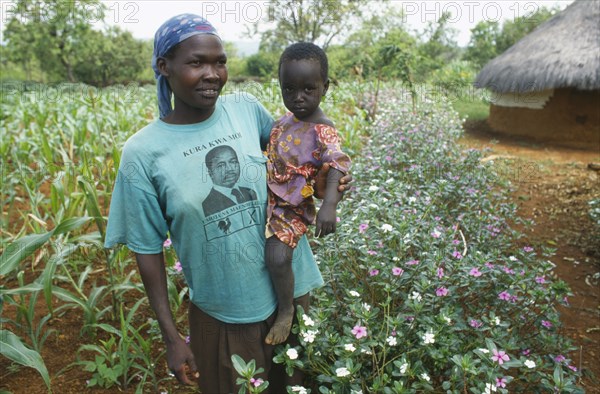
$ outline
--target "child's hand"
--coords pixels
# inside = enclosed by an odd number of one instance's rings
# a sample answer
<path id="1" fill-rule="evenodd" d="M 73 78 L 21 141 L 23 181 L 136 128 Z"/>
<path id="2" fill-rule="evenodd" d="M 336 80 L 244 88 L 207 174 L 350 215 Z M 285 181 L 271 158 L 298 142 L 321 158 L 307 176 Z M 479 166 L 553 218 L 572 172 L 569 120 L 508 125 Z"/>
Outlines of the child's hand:
<path id="1" fill-rule="evenodd" d="M 336 231 L 336 205 L 334 204 L 323 203 L 317 215 L 315 235 L 317 237 L 323 237 Z"/>

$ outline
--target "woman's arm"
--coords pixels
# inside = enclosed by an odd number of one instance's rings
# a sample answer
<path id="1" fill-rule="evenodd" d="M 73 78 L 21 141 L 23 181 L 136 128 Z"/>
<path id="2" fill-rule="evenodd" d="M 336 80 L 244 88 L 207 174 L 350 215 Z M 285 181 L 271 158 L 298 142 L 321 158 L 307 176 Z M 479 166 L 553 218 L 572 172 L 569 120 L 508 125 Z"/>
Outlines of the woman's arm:
<path id="1" fill-rule="evenodd" d="M 170 309 L 168 297 L 166 274 L 163 253 L 158 254 L 136 254 L 136 259 L 145 290 L 149 299 L 150 305 L 156 316 L 167 350 L 167 361 L 168 367 L 181 383 L 190 385 L 194 383 L 188 377 L 187 372 L 191 372 L 197 379 L 197 370 L 191 350 L 179 334 Z"/>
<path id="2" fill-rule="evenodd" d="M 329 173 L 331 167 L 329 163 L 325 163 L 318 172 L 315 179 L 314 191 L 314 195 L 316 198 L 323 199 L 325 196 L 328 185 L 329 179 Z M 345 192 L 350 189 L 351 185 L 350 184 L 353 180 L 352 174 L 348 173 L 340 177 L 337 183 L 337 191 L 343 194 Z"/>

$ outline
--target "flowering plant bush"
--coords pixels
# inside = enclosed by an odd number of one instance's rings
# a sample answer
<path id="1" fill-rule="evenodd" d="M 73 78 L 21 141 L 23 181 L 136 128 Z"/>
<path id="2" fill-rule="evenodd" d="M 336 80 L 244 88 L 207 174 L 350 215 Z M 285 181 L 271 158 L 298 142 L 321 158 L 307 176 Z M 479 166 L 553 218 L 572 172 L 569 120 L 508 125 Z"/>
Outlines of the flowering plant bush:
<path id="1" fill-rule="evenodd" d="M 315 239 L 317 256 L 326 285 L 314 293 L 310 311 L 300 311 L 297 329 L 301 344 L 291 353 L 289 347 L 280 350 L 274 361 L 305 370 L 307 381 L 305 390 L 324 393 L 404 393 L 428 391 L 456 393 L 561 392 L 582 392 L 576 385 L 578 370 L 563 354 L 571 350 L 568 341 L 560 335 L 560 321 L 555 307 L 559 303 L 566 304 L 569 290 L 564 282 L 550 280 L 553 265 L 546 259 L 552 251 L 518 245 L 519 234 L 508 225 L 518 219 L 506 193 L 511 181 L 495 173 L 493 164 L 481 162 L 481 151 L 459 149 L 456 140 L 461 134 L 461 121 L 447 103 L 424 101 L 414 114 L 408 103 L 391 96 L 386 98 L 361 155 L 353 161 L 354 189 L 340 205 L 341 220 L 336 234 L 324 240 Z"/>

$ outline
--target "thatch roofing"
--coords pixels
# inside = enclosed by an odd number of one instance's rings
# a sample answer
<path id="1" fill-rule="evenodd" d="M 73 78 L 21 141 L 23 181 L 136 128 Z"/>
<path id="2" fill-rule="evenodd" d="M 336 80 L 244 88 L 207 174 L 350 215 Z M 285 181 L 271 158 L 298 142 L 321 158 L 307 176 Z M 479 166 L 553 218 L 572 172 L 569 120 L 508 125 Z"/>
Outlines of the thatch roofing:
<path id="1" fill-rule="evenodd" d="M 571 87 L 583 90 L 591 90 L 600 89 L 600 0 L 576 0 L 564 10 L 542 24 L 503 53 L 486 64 L 475 80 L 475 86 L 479 88 L 487 88 L 500 93 L 515 92 L 519 93 L 566 87 Z"/>

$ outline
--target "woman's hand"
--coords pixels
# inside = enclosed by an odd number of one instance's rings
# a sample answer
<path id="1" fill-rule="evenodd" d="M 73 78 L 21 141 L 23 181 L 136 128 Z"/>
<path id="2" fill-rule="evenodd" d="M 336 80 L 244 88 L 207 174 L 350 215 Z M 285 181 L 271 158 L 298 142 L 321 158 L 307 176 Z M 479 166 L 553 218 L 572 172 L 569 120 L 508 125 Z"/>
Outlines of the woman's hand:
<path id="1" fill-rule="evenodd" d="M 315 179 L 314 190 L 314 195 L 316 198 L 323 199 L 327 186 L 327 182 L 328 174 L 330 167 L 330 163 L 325 163 L 318 172 Z M 350 189 L 351 185 L 350 184 L 353 180 L 352 175 L 349 173 L 340 178 L 339 183 L 337 190 L 342 193 Z"/>
<path id="2" fill-rule="evenodd" d="M 188 373 L 191 373 L 194 380 L 197 380 L 199 376 L 197 370 L 193 354 L 190 348 L 183 339 L 180 338 L 173 343 L 167 344 L 167 366 L 181 384 L 189 385 L 193 385 L 194 381 L 189 378 Z"/>

